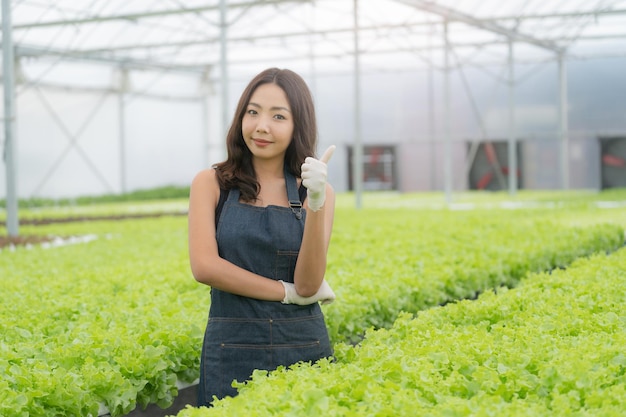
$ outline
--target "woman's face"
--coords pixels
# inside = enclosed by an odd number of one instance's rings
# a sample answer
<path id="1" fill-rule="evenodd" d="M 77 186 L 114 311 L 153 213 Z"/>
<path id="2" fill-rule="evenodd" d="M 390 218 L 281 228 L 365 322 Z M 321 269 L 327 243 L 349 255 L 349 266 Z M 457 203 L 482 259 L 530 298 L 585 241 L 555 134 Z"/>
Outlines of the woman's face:
<path id="1" fill-rule="evenodd" d="M 248 104 L 242 120 L 242 134 L 246 144 L 254 158 L 267 159 L 283 159 L 286 151 L 292 139 L 294 127 L 293 115 L 285 92 L 277 84 L 267 83 L 259 86 L 252 95 Z"/>

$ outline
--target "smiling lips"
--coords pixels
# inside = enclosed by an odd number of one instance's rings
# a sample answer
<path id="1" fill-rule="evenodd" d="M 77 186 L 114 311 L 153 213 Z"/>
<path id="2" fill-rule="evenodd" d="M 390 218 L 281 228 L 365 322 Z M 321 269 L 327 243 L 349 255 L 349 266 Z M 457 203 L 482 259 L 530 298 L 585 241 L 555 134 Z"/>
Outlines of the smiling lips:
<path id="1" fill-rule="evenodd" d="M 272 143 L 273 142 L 261 139 L 256 139 L 254 138 L 252 139 L 255 144 L 256 145 L 260 147 L 264 147 Z"/>

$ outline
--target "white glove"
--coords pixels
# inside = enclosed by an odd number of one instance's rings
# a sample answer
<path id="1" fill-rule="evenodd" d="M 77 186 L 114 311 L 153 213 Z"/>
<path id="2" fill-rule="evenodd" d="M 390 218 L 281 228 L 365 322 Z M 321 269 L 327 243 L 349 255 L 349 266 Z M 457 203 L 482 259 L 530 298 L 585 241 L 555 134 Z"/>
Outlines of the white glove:
<path id="1" fill-rule="evenodd" d="M 312 211 L 317 211 L 321 209 L 325 202 L 325 197 L 327 174 L 327 164 L 331 157 L 336 147 L 332 144 L 325 152 L 322 157 L 318 160 L 312 157 L 307 157 L 301 167 L 301 172 L 302 184 L 307 188 L 308 206 Z"/>
<path id="2" fill-rule="evenodd" d="M 308 305 L 317 302 L 321 302 L 321 304 L 329 304 L 333 302 L 335 298 L 335 294 L 327 282 L 324 279 L 319 289 L 315 295 L 308 297 L 303 297 L 297 294 L 294 284 L 285 282 L 281 280 L 281 282 L 285 290 L 285 296 L 281 303 L 286 304 Z"/>

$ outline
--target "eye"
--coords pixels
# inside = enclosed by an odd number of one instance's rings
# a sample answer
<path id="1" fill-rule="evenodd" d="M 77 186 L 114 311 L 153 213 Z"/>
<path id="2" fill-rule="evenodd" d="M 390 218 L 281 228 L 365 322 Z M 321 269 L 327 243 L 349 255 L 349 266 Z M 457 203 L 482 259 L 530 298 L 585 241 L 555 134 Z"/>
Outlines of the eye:
<path id="1" fill-rule="evenodd" d="M 286 120 L 285 116 L 284 116 L 281 114 L 277 114 L 273 117 L 279 120 Z"/>
<path id="2" fill-rule="evenodd" d="M 256 115 L 257 113 L 257 111 L 253 109 L 248 109 L 246 112 L 247 114 L 252 115 Z"/>

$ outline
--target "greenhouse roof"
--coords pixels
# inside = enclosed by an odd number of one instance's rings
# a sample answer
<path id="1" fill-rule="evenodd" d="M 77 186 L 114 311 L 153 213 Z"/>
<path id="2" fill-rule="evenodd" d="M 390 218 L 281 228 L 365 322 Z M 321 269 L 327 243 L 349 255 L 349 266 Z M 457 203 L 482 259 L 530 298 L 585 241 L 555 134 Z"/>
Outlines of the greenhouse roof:
<path id="1" fill-rule="evenodd" d="M 5 157 L 8 231 L 15 235 L 17 226 L 14 130 L 18 118 L 15 103 L 19 98 L 29 122 L 22 124 L 22 150 L 29 135 L 39 139 L 42 132 L 26 131 L 24 127 L 38 127 L 35 114 L 26 114 L 24 109 L 40 111 L 57 126 L 56 140 L 46 132 L 46 141 L 33 140 L 32 153 L 42 160 L 24 159 L 30 176 L 27 194 L 37 195 L 68 154 L 78 155 L 101 185 L 111 190 L 111 163 L 106 164 L 107 172 L 76 142 L 103 106 L 112 114 L 111 95 L 117 99 L 118 123 L 120 149 L 126 149 L 126 105 L 137 98 L 184 102 L 203 108 L 194 133 L 202 138 L 204 155 L 220 146 L 208 141 L 209 129 L 224 130 L 230 120 L 229 85 L 247 82 L 252 74 L 271 66 L 294 69 L 310 81 L 325 77 L 334 83 L 318 83 L 332 95 L 353 95 L 351 102 L 349 97 L 332 97 L 333 104 L 340 98 L 352 104 L 332 111 L 326 122 L 331 125 L 340 119 L 338 135 L 353 139 L 357 157 L 362 152 L 362 109 L 360 73 L 371 76 L 378 106 L 385 89 L 394 90 L 385 80 L 397 80 L 395 90 L 408 89 L 399 73 L 412 77 L 414 71 L 425 70 L 428 88 L 421 99 L 430 110 L 419 113 L 424 116 L 418 133 L 411 123 L 411 136 L 449 142 L 462 135 L 486 137 L 486 128 L 514 143 L 518 123 L 514 116 L 516 87 L 547 64 L 556 70 L 549 87 L 557 89 L 556 95 L 528 113 L 550 119 L 550 133 L 561 140 L 561 183 L 568 188 L 568 61 L 590 60 L 617 71 L 606 59 L 617 62 L 626 58 L 626 0 L 142 0 L 2 0 L 3 79 L 5 135 L 0 142 Z M 462 68 L 471 67 L 501 85 L 506 85 L 507 109 L 484 115 Z M 453 126 L 451 73 L 459 69 L 454 99 L 467 94 L 466 119 L 478 119 L 474 125 Z M 68 110 L 60 96 L 75 92 L 87 92 L 95 102 Z M 613 105 L 610 122 L 601 121 L 604 129 L 621 130 L 621 109 Z M 446 152 L 444 172 L 446 194 L 452 189 L 451 154 Z M 126 156 L 120 152 L 119 168 L 120 190 L 126 190 Z M 381 106 L 390 112 L 401 102 L 396 95 Z M 438 70 L 442 76 L 443 91 L 435 91 L 434 76 Z M 65 146 L 54 161 L 48 160 L 55 147 Z M 612 78 L 603 73 L 596 78 L 621 82 L 620 74 Z M 339 93 L 333 86 L 345 86 L 346 81 L 355 83 Z M 512 193 L 517 186 L 512 176 L 509 186 Z M 352 117 L 354 131 L 349 131 L 348 117 Z M 538 86 L 532 93 L 546 92 Z M 37 173 L 32 166 L 45 167 Z M 397 113 L 385 119 L 396 120 Z M 406 119 L 414 123 L 413 113 Z M 222 102 L 213 107 L 218 96 Z M 106 146 L 111 146 L 109 132 Z"/>
<path id="2" fill-rule="evenodd" d="M 473 64 L 505 60 L 510 40 L 516 47 L 516 59 L 541 60 L 562 53 L 572 58 L 591 58 L 601 56 L 624 56 L 626 52 L 626 1 L 622 0 L 440 0 L 436 1 L 416 0 L 229 0 L 12 0 L 13 39 L 18 57 L 59 60 L 86 60 L 135 68 L 150 68 L 198 72 L 206 71 L 227 61 L 231 69 L 252 64 L 314 67 L 318 70 L 352 69 L 351 58 L 358 47 L 363 70 L 379 71 L 413 68 L 425 64 L 441 65 L 440 54 L 446 43 L 464 63 Z M 358 43 L 354 35 L 358 26 Z"/>

